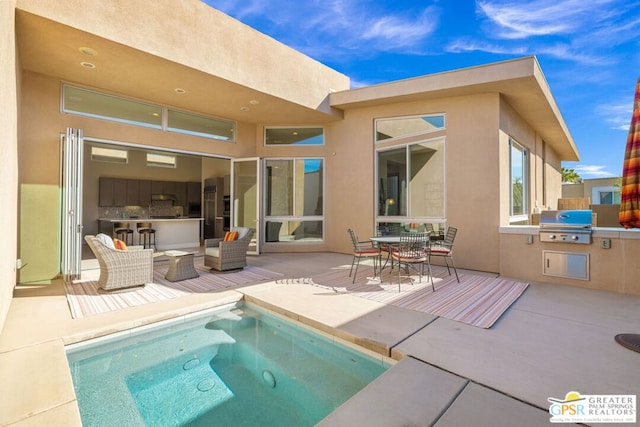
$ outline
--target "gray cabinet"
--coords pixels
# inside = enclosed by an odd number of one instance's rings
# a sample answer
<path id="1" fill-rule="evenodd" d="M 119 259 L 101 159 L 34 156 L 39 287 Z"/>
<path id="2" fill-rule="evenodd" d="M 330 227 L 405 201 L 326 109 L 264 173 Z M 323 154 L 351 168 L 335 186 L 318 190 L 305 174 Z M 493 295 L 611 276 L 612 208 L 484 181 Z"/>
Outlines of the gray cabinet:
<path id="1" fill-rule="evenodd" d="M 182 206 L 186 208 L 187 202 L 186 204 L 187 192 L 187 183 L 183 182 L 174 182 L 174 194 L 176 198 L 175 205 L 178 206 Z"/>
<path id="2" fill-rule="evenodd" d="M 187 204 L 200 204 L 202 196 L 201 189 L 201 182 L 187 182 Z"/>
<path id="3" fill-rule="evenodd" d="M 101 177 L 99 180 L 99 206 L 103 207 L 116 206 L 125 206 L 127 202 L 127 179 L 109 178 Z"/>
<path id="4" fill-rule="evenodd" d="M 175 206 L 181 206 L 188 207 L 189 203 L 200 203 L 201 199 L 201 186 L 200 182 L 188 182 L 158 181 L 116 178 L 99 177 L 99 207 L 106 207 L 135 206 L 149 206 L 151 203 L 151 195 L 156 194 L 172 195 L 176 197 Z"/>
<path id="5" fill-rule="evenodd" d="M 127 179 L 126 182 L 126 206 L 141 206 L 139 195 L 139 180 Z"/>
<path id="6" fill-rule="evenodd" d="M 151 193 L 152 195 L 151 186 L 151 180 L 139 180 L 139 206 L 143 206 L 145 207 L 151 205 Z"/>

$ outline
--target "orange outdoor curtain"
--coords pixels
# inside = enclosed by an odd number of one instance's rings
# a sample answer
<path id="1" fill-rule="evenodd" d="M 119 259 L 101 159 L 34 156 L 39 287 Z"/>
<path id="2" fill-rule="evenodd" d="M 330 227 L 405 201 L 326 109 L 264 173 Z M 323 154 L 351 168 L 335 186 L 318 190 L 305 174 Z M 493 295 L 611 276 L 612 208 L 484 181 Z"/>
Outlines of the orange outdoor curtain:
<path id="1" fill-rule="evenodd" d="M 632 117 L 626 146 L 623 166 L 621 196 L 621 200 L 619 216 L 619 222 L 625 228 L 640 228 L 640 77 L 636 85 Z"/>

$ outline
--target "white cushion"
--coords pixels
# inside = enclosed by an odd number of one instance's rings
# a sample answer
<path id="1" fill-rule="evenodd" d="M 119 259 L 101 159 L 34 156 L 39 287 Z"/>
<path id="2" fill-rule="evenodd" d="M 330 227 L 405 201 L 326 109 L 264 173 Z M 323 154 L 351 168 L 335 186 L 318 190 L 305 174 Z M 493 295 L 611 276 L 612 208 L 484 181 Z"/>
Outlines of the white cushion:
<path id="1" fill-rule="evenodd" d="M 209 247 L 205 249 L 205 255 L 216 257 L 219 257 L 219 247 Z"/>
<path id="2" fill-rule="evenodd" d="M 105 246 L 111 249 L 115 249 L 115 246 L 112 238 L 105 234 L 101 233 L 97 235 L 96 234 L 96 239 L 100 240 Z"/>

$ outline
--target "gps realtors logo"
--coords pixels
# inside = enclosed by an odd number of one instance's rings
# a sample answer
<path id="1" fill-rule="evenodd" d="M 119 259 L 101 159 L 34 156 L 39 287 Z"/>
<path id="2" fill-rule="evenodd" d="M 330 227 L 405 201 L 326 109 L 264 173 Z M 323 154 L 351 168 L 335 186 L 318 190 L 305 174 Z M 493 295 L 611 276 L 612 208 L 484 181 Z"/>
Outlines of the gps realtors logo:
<path id="1" fill-rule="evenodd" d="M 548 400 L 551 404 L 549 408 L 549 412 L 552 416 L 549 422 L 556 423 L 580 423 L 584 422 L 601 423 L 636 423 L 636 395 L 583 395 L 574 391 L 567 393 L 564 399 L 549 397 Z"/>

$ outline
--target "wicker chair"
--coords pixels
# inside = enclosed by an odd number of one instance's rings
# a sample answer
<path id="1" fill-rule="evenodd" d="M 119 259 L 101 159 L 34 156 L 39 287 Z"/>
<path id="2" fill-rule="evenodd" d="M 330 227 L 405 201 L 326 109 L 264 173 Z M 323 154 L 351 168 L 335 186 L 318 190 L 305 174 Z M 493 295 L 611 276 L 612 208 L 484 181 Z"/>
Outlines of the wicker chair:
<path id="1" fill-rule="evenodd" d="M 235 227 L 230 231 L 238 231 L 238 236 L 237 240 L 229 241 L 225 241 L 221 238 L 209 239 L 205 239 L 205 250 L 204 265 L 213 269 L 220 271 L 239 269 L 243 268 L 247 265 L 246 256 L 249 244 L 255 232 L 254 228 Z"/>
<path id="2" fill-rule="evenodd" d="M 109 236 L 103 234 L 98 236 L 86 235 L 85 240 L 97 258 L 100 268 L 99 287 L 106 291 L 113 291 L 138 286 L 142 286 L 153 281 L 153 258 L 154 254 L 152 249 L 144 249 L 139 246 L 131 246 L 126 250 L 118 250 L 113 246 L 113 242 Z"/>

